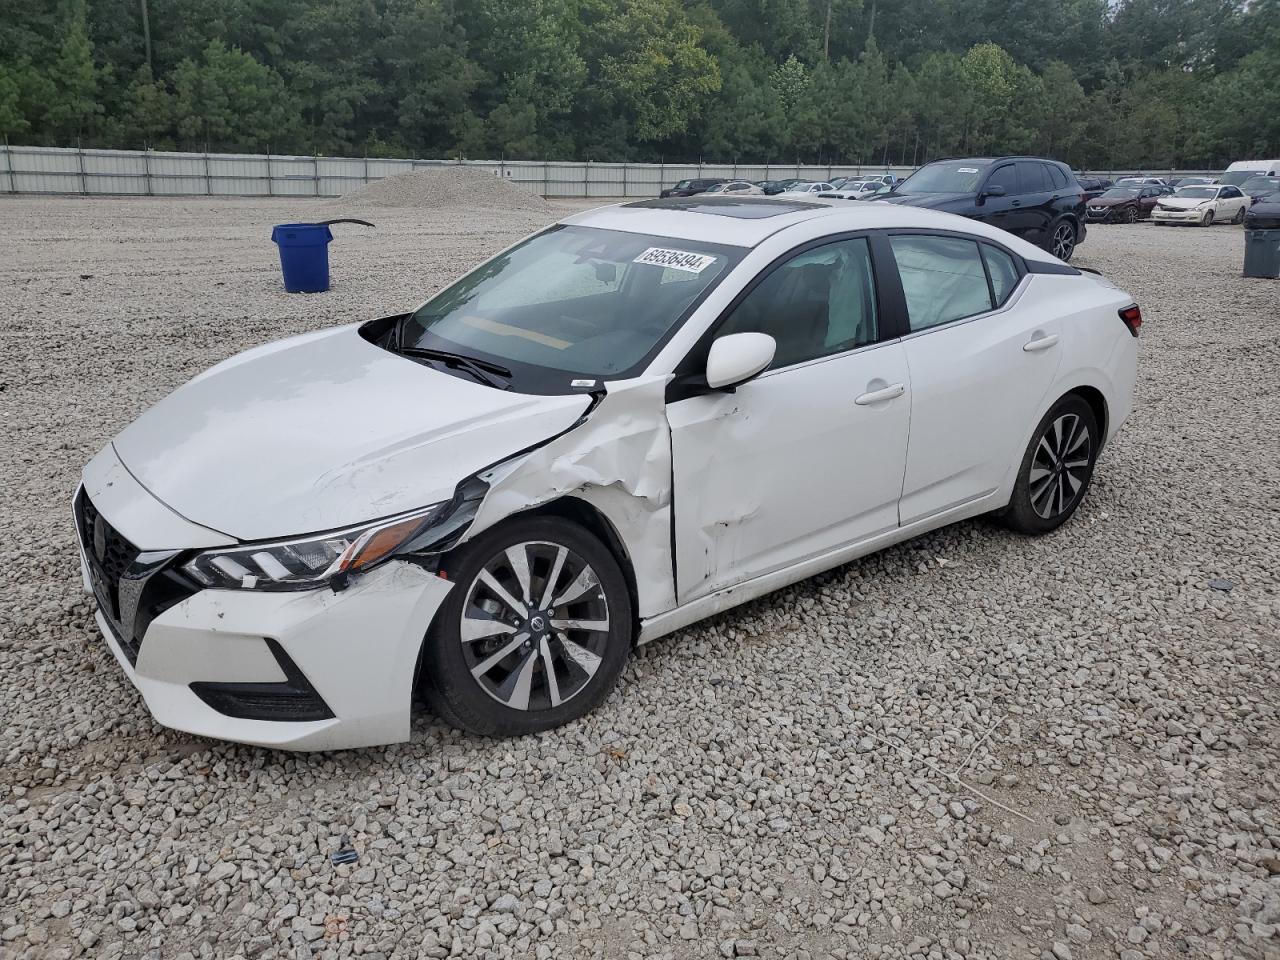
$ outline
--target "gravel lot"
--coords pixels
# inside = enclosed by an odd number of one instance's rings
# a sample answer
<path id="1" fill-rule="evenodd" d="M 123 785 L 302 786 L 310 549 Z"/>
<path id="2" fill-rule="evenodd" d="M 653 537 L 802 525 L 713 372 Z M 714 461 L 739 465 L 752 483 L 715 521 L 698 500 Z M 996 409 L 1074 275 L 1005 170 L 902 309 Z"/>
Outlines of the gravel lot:
<path id="1" fill-rule="evenodd" d="M 157 727 L 99 637 L 81 589 L 68 504 L 82 466 L 108 438 L 150 404 L 211 363 L 267 339 L 407 308 L 485 254 L 546 221 L 547 212 L 369 210 L 379 228 L 335 227 L 332 293 L 286 296 L 268 236 L 272 222 L 315 218 L 315 207 L 280 201 L 0 199 L 0 291 L 6 359 L 0 374 L 6 580 L 1 592 L 0 957 L 435 957 L 1116 958 L 1280 957 L 1280 590 L 1280 443 L 1280 283 L 1241 279 L 1242 230 L 1096 226 L 1079 256 L 1136 294 L 1146 313 L 1137 413 L 1101 461 L 1092 493 L 1072 523 L 1045 539 L 1022 539 L 983 522 L 968 522 L 839 569 L 642 649 L 607 704 L 586 720 L 536 738 L 498 742 L 465 737 L 422 715 L 408 745 L 330 755 L 288 755 L 200 740 Z M 356 865 L 330 865 L 343 833 L 360 854 Z"/>

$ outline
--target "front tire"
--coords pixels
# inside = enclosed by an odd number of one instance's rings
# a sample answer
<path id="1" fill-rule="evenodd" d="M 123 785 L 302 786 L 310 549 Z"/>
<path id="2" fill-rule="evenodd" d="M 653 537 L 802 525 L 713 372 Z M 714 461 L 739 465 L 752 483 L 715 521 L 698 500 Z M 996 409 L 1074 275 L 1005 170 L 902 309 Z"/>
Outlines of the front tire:
<path id="1" fill-rule="evenodd" d="M 1125 218 L 1127 223 L 1132 224 L 1136 223 L 1139 218 L 1139 213 L 1136 207 L 1131 207 L 1126 210 Z"/>
<path id="2" fill-rule="evenodd" d="M 550 517 L 518 518 L 486 531 L 453 552 L 447 570 L 455 584 L 437 614 L 424 645 L 421 689 L 428 703 L 446 723 L 487 736 L 519 736 L 547 730 L 583 716 L 605 699 L 624 667 L 633 639 L 632 603 L 624 575 L 612 554 L 588 531 L 571 521 Z"/>
<path id="3" fill-rule="evenodd" d="M 1068 220 L 1060 220 L 1053 226 L 1050 236 L 1049 252 L 1059 259 L 1065 262 L 1070 260 L 1075 248 L 1077 239 L 1077 232 L 1075 226 Z"/>
<path id="4" fill-rule="evenodd" d="M 997 518 L 1009 528 L 1028 535 L 1041 535 L 1056 529 L 1074 513 L 1089 487 L 1101 440 L 1098 424 L 1090 406 L 1077 394 L 1069 394 L 1058 401 L 1040 421 L 1024 454 L 1009 505 Z"/>
<path id="5" fill-rule="evenodd" d="M 1208 227 L 1213 225 L 1214 221 L 1214 212 L 1212 209 L 1205 212 L 1205 213 L 1201 220 L 1201 226 Z"/>

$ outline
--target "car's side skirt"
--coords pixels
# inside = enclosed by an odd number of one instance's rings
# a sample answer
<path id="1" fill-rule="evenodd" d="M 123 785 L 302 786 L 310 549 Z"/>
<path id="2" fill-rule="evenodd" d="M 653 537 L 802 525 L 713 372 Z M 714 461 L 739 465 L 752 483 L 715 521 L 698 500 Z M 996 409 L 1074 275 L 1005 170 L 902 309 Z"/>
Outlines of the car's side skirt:
<path id="1" fill-rule="evenodd" d="M 998 490 L 991 493 L 898 528 L 731 586 L 641 621 L 636 645 L 641 645 L 768 593 L 778 590 L 858 558 L 958 521 L 998 509 L 1005 504 L 998 502 L 1002 491 Z"/>

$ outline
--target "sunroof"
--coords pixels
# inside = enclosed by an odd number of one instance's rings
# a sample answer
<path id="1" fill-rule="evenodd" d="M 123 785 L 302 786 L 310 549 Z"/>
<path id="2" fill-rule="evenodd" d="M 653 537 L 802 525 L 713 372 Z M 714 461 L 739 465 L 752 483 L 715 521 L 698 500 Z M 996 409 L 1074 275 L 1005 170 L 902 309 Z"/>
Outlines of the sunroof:
<path id="1" fill-rule="evenodd" d="M 741 219 L 760 219 L 807 210 L 818 209 L 823 205 L 800 200 L 750 197 L 704 196 L 696 195 L 692 197 L 641 200 L 624 205 L 629 208 L 674 210 Z"/>

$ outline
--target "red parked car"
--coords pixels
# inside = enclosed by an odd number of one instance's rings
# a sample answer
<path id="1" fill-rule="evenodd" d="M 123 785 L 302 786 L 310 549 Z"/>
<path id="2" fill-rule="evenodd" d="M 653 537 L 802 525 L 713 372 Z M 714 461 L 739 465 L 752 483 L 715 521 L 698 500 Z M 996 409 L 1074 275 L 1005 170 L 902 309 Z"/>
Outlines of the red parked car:
<path id="1" fill-rule="evenodd" d="M 1163 187 L 1143 185 L 1118 185 L 1087 201 L 1086 214 L 1089 222 L 1135 222 L 1149 217 L 1159 197 L 1167 191 Z"/>

